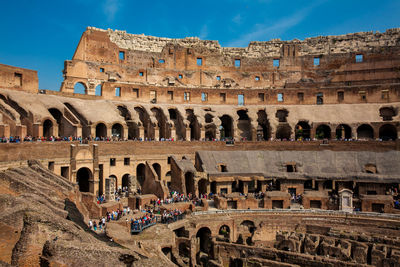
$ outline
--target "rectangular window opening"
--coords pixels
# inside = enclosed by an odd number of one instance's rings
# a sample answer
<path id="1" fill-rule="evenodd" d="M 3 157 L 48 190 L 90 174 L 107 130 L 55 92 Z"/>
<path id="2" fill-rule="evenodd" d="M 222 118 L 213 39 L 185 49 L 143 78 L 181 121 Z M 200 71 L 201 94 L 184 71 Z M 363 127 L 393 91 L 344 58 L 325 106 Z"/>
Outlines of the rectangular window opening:
<path id="1" fill-rule="evenodd" d="M 337 94 L 337 98 L 339 102 L 344 101 L 344 92 L 342 91 L 338 91 Z"/>
<path id="2" fill-rule="evenodd" d="M 264 102 L 265 98 L 265 97 L 264 93 L 258 93 L 258 99 L 260 102 Z"/>
<path id="3" fill-rule="evenodd" d="M 278 59 L 274 59 L 273 62 L 273 67 L 279 67 L 280 65 L 280 60 Z"/>
<path id="4" fill-rule="evenodd" d="M 221 80 L 221 77 L 220 76 L 216 76 L 216 80 L 219 81 Z"/>
<path id="5" fill-rule="evenodd" d="M 356 63 L 360 63 L 363 62 L 363 55 L 361 54 L 357 54 L 355 58 L 356 58 Z"/>
<path id="6" fill-rule="evenodd" d="M 125 166 L 129 166 L 130 164 L 130 158 L 124 158 L 124 164 Z"/>
<path id="7" fill-rule="evenodd" d="M 255 81 L 260 81 L 260 77 L 259 76 L 255 76 Z"/>
<path id="8" fill-rule="evenodd" d="M 226 102 L 226 93 L 220 93 L 220 101 L 222 102 Z"/>
<path id="9" fill-rule="evenodd" d="M 152 103 L 156 103 L 157 97 L 157 92 L 155 90 L 151 90 L 150 93 L 150 100 Z"/>
<path id="10" fill-rule="evenodd" d="M 67 166 L 65 167 L 61 167 L 61 176 L 68 179 L 69 177 L 69 167 Z"/>
<path id="11" fill-rule="evenodd" d="M 208 101 L 208 94 L 203 92 L 201 94 L 201 99 L 203 102 Z"/>
<path id="12" fill-rule="evenodd" d="M 387 90 L 382 90 L 381 93 L 381 99 L 384 100 L 388 100 L 389 98 L 389 91 Z"/>
<path id="13" fill-rule="evenodd" d="M 169 97 L 169 100 L 173 100 L 173 91 L 168 91 L 167 93 Z"/>
<path id="14" fill-rule="evenodd" d="M 304 93 L 303 92 L 299 92 L 297 95 L 299 101 L 302 102 L 304 99 Z"/>
<path id="15" fill-rule="evenodd" d="M 180 74 L 178 75 L 179 79 L 182 79 L 184 77 L 182 76 L 184 75 Z"/>
<path id="16" fill-rule="evenodd" d="M 104 73 L 105 69 L 104 71 L 104 68 L 100 68 L 100 72 L 103 73 Z"/>
<path id="17" fill-rule="evenodd" d="M 14 73 L 15 80 L 15 84 L 18 86 L 22 86 L 22 74 L 20 73 Z"/>
<path id="18" fill-rule="evenodd" d="M 55 163 L 54 161 L 49 161 L 48 164 L 48 168 L 50 171 L 54 171 L 54 167 Z"/>
<path id="19" fill-rule="evenodd" d="M 120 97 L 121 95 L 121 88 L 120 87 L 116 87 L 115 90 L 115 96 Z"/>
<path id="20" fill-rule="evenodd" d="M 123 51 L 119 51 L 119 59 L 121 60 L 125 60 L 125 52 Z"/>
<path id="21" fill-rule="evenodd" d="M 239 94 L 238 97 L 238 105 L 240 106 L 244 106 L 244 95 L 243 94 Z"/>
<path id="22" fill-rule="evenodd" d="M 190 92 L 184 92 L 184 101 L 190 101 Z"/>
<path id="23" fill-rule="evenodd" d="M 197 64 L 198 66 L 202 66 L 202 58 L 197 58 Z"/>
<path id="24" fill-rule="evenodd" d="M 316 104 L 318 105 L 322 105 L 323 103 L 323 93 L 317 93 L 316 98 Z"/>
<path id="25" fill-rule="evenodd" d="M 359 96 L 360 94 L 361 101 L 366 101 L 367 97 L 366 99 L 366 92 L 364 91 L 359 91 Z"/>
<path id="26" fill-rule="evenodd" d="M 140 77 L 144 76 L 144 72 L 139 72 L 139 76 L 142 76 Z"/>
<path id="27" fill-rule="evenodd" d="M 227 167 L 226 165 L 222 164 L 220 164 L 219 167 L 219 171 L 222 172 L 228 172 Z"/>
<path id="28" fill-rule="evenodd" d="M 110 158 L 110 166 L 116 166 L 116 158 Z"/>
<path id="29" fill-rule="evenodd" d="M 139 98 L 139 89 L 134 88 L 135 89 L 132 89 L 133 92 L 133 96 L 137 98 Z"/>
<path id="30" fill-rule="evenodd" d="M 236 67 L 240 67 L 241 65 L 241 60 L 239 59 L 235 59 L 235 64 L 234 62 L 235 66 Z"/>
<path id="31" fill-rule="evenodd" d="M 320 64 L 320 58 L 318 57 L 314 57 L 314 66 L 319 66 Z"/>
<path id="32" fill-rule="evenodd" d="M 282 93 L 278 93 L 277 96 L 277 101 L 279 102 L 283 102 L 284 100 L 284 94 Z"/>
<path id="33" fill-rule="evenodd" d="M 163 59 L 159 59 L 159 63 L 161 63 L 161 64 L 165 63 L 165 60 Z"/>

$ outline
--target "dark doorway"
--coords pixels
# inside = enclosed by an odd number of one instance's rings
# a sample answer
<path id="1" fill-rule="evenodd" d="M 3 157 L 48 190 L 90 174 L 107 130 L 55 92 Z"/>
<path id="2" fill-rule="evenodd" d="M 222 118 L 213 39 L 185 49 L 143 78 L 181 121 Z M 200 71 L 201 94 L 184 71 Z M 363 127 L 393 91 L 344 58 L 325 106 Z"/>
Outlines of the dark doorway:
<path id="1" fill-rule="evenodd" d="M 79 186 L 79 191 L 84 192 L 89 192 L 90 187 L 89 186 L 89 180 L 91 180 L 92 174 L 90 170 L 90 169 L 83 167 L 85 168 L 80 168 L 77 173 L 77 176 L 76 180 Z"/>

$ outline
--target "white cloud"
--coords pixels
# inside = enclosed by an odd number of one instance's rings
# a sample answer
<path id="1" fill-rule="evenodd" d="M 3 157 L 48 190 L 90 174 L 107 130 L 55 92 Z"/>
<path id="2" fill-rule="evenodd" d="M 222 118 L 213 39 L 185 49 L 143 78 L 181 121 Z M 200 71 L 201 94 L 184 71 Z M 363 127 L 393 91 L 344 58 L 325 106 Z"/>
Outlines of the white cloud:
<path id="1" fill-rule="evenodd" d="M 241 24 L 243 19 L 241 15 L 242 14 L 237 14 L 232 20 L 235 24 L 239 25 Z"/>
<path id="2" fill-rule="evenodd" d="M 102 6 L 103 10 L 103 12 L 106 17 L 107 22 L 112 22 L 114 19 L 117 12 L 118 12 L 122 5 L 121 1 L 117 0 L 105 0 L 105 1 Z"/>
<path id="3" fill-rule="evenodd" d="M 204 24 L 201 29 L 199 36 L 199 38 L 205 40 L 207 38 L 208 34 L 208 28 L 207 24 Z"/>
<path id="4" fill-rule="evenodd" d="M 292 16 L 283 18 L 275 22 L 274 24 L 270 25 L 268 23 L 256 24 L 252 31 L 239 37 L 239 38 L 228 43 L 228 46 L 232 47 L 236 47 L 247 46 L 250 41 L 263 40 L 269 39 L 273 36 L 272 33 L 276 36 L 277 34 L 280 35 L 284 33 L 287 30 L 297 25 L 303 21 L 312 11 L 315 8 L 321 4 L 326 1 L 317 1 L 293 14 Z"/>

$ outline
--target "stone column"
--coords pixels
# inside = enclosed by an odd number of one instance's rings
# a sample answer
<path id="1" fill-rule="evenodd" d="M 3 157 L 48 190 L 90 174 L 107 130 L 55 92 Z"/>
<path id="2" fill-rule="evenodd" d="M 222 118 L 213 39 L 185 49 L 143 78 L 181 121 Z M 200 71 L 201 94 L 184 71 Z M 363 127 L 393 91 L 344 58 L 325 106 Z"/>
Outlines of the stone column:
<path id="1" fill-rule="evenodd" d="M 39 137 L 43 136 L 43 127 L 42 125 L 38 123 L 34 123 L 33 126 L 33 136 L 35 137 Z"/>
<path id="2" fill-rule="evenodd" d="M 248 192 L 248 182 L 243 182 L 243 194 L 247 194 Z"/>
<path id="3" fill-rule="evenodd" d="M 80 126 L 76 126 L 76 136 L 79 137 L 79 136 L 83 137 L 82 134 L 82 127 Z"/>
<path id="4" fill-rule="evenodd" d="M 127 141 L 128 137 L 128 127 L 124 126 L 123 129 L 123 139 L 126 139 Z"/>
<path id="5" fill-rule="evenodd" d="M 154 129 L 154 139 L 157 141 L 159 141 L 160 132 L 160 128 L 157 126 L 155 126 Z"/>
<path id="6" fill-rule="evenodd" d="M 175 142 L 176 140 L 176 128 L 175 127 L 171 127 L 171 137 Z"/>
<path id="7" fill-rule="evenodd" d="M 144 127 L 142 126 L 137 127 L 139 128 L 139 139 L 140 137 L 143 141 L 145 138 L 145 136 Z"/>
<path id="8" fill-rule="evenodd" d="M 17 131 L 17 135 L 21 137 L 19 138 L 24 138 L 27 134 L 27 127 L 24 125 L 18 125 L 16 131 Z"/>
<path id="9" fill-rule="evenodd" d="M 107 137 L 111 137 L 112 135 L 112 126 L 107 126 Z"/>
<path id="10" fill-rule="evenodd" d="M 57 137 L 58 135 L 59 137 L 59 126 L 57 125 L 53 125 L 53 131 L 52 135 Z"/>
<path id="11" fill-rule="evenodd" d="M 205 128 L 203 125 L 200 129 L 200 140 L 205 140 Z"/>
<path id="12" fill-rule="evenodd" d="M 93 124 L 90 128 L 90 134 L 92 138 L 95 138 L 96 136 L 96 126 L 94 125 Z"/>
<path id="13" fill-rule="evenodd" d="M 186 141 L 191 141 L 191 129 L 189 125 L 186 129 Z"/>

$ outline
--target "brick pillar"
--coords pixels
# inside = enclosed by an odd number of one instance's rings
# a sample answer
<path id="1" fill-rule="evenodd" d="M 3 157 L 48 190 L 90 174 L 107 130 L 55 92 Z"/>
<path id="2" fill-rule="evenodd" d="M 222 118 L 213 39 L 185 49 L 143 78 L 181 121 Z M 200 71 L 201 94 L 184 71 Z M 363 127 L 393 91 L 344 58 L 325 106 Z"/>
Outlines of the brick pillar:
<path id="1" fill-rule="evenodd" d="M 171 127 L 171 137 L 175 142 L 176 140 L 176 128 L 175 127 Z"/>
<path id="2" fill-rule="evenodd" d="M 191 129 L 189 125 L 186 129 L 186 141 L 191 141 Z"/>
<path id="3" fill-rule="evenodd" d="M 123 137 L 122 138 L 127 140 L 128 138 L 128 127 L 124 126 L 123 129 Z"/>
<path id="4" fill-rule="evenodd" d="M 157 126 L 155 126 L 154 129 L 154 139 L 157 141 L 159 141 L 160 132 L 160 128 Z"/>
<path id="5" fill-rule="evenodd" d="M 204 126 L 200 128 L 200 140 L 205 140 L 205 127 Z"/>
<path id="6" fill-rule="evenodd" d="M 145 136 L 144 127 L 142 126 L 137 127 L 139 128 L 139 139 L 140 137 L 143 141 L 145 138 Z"/>

